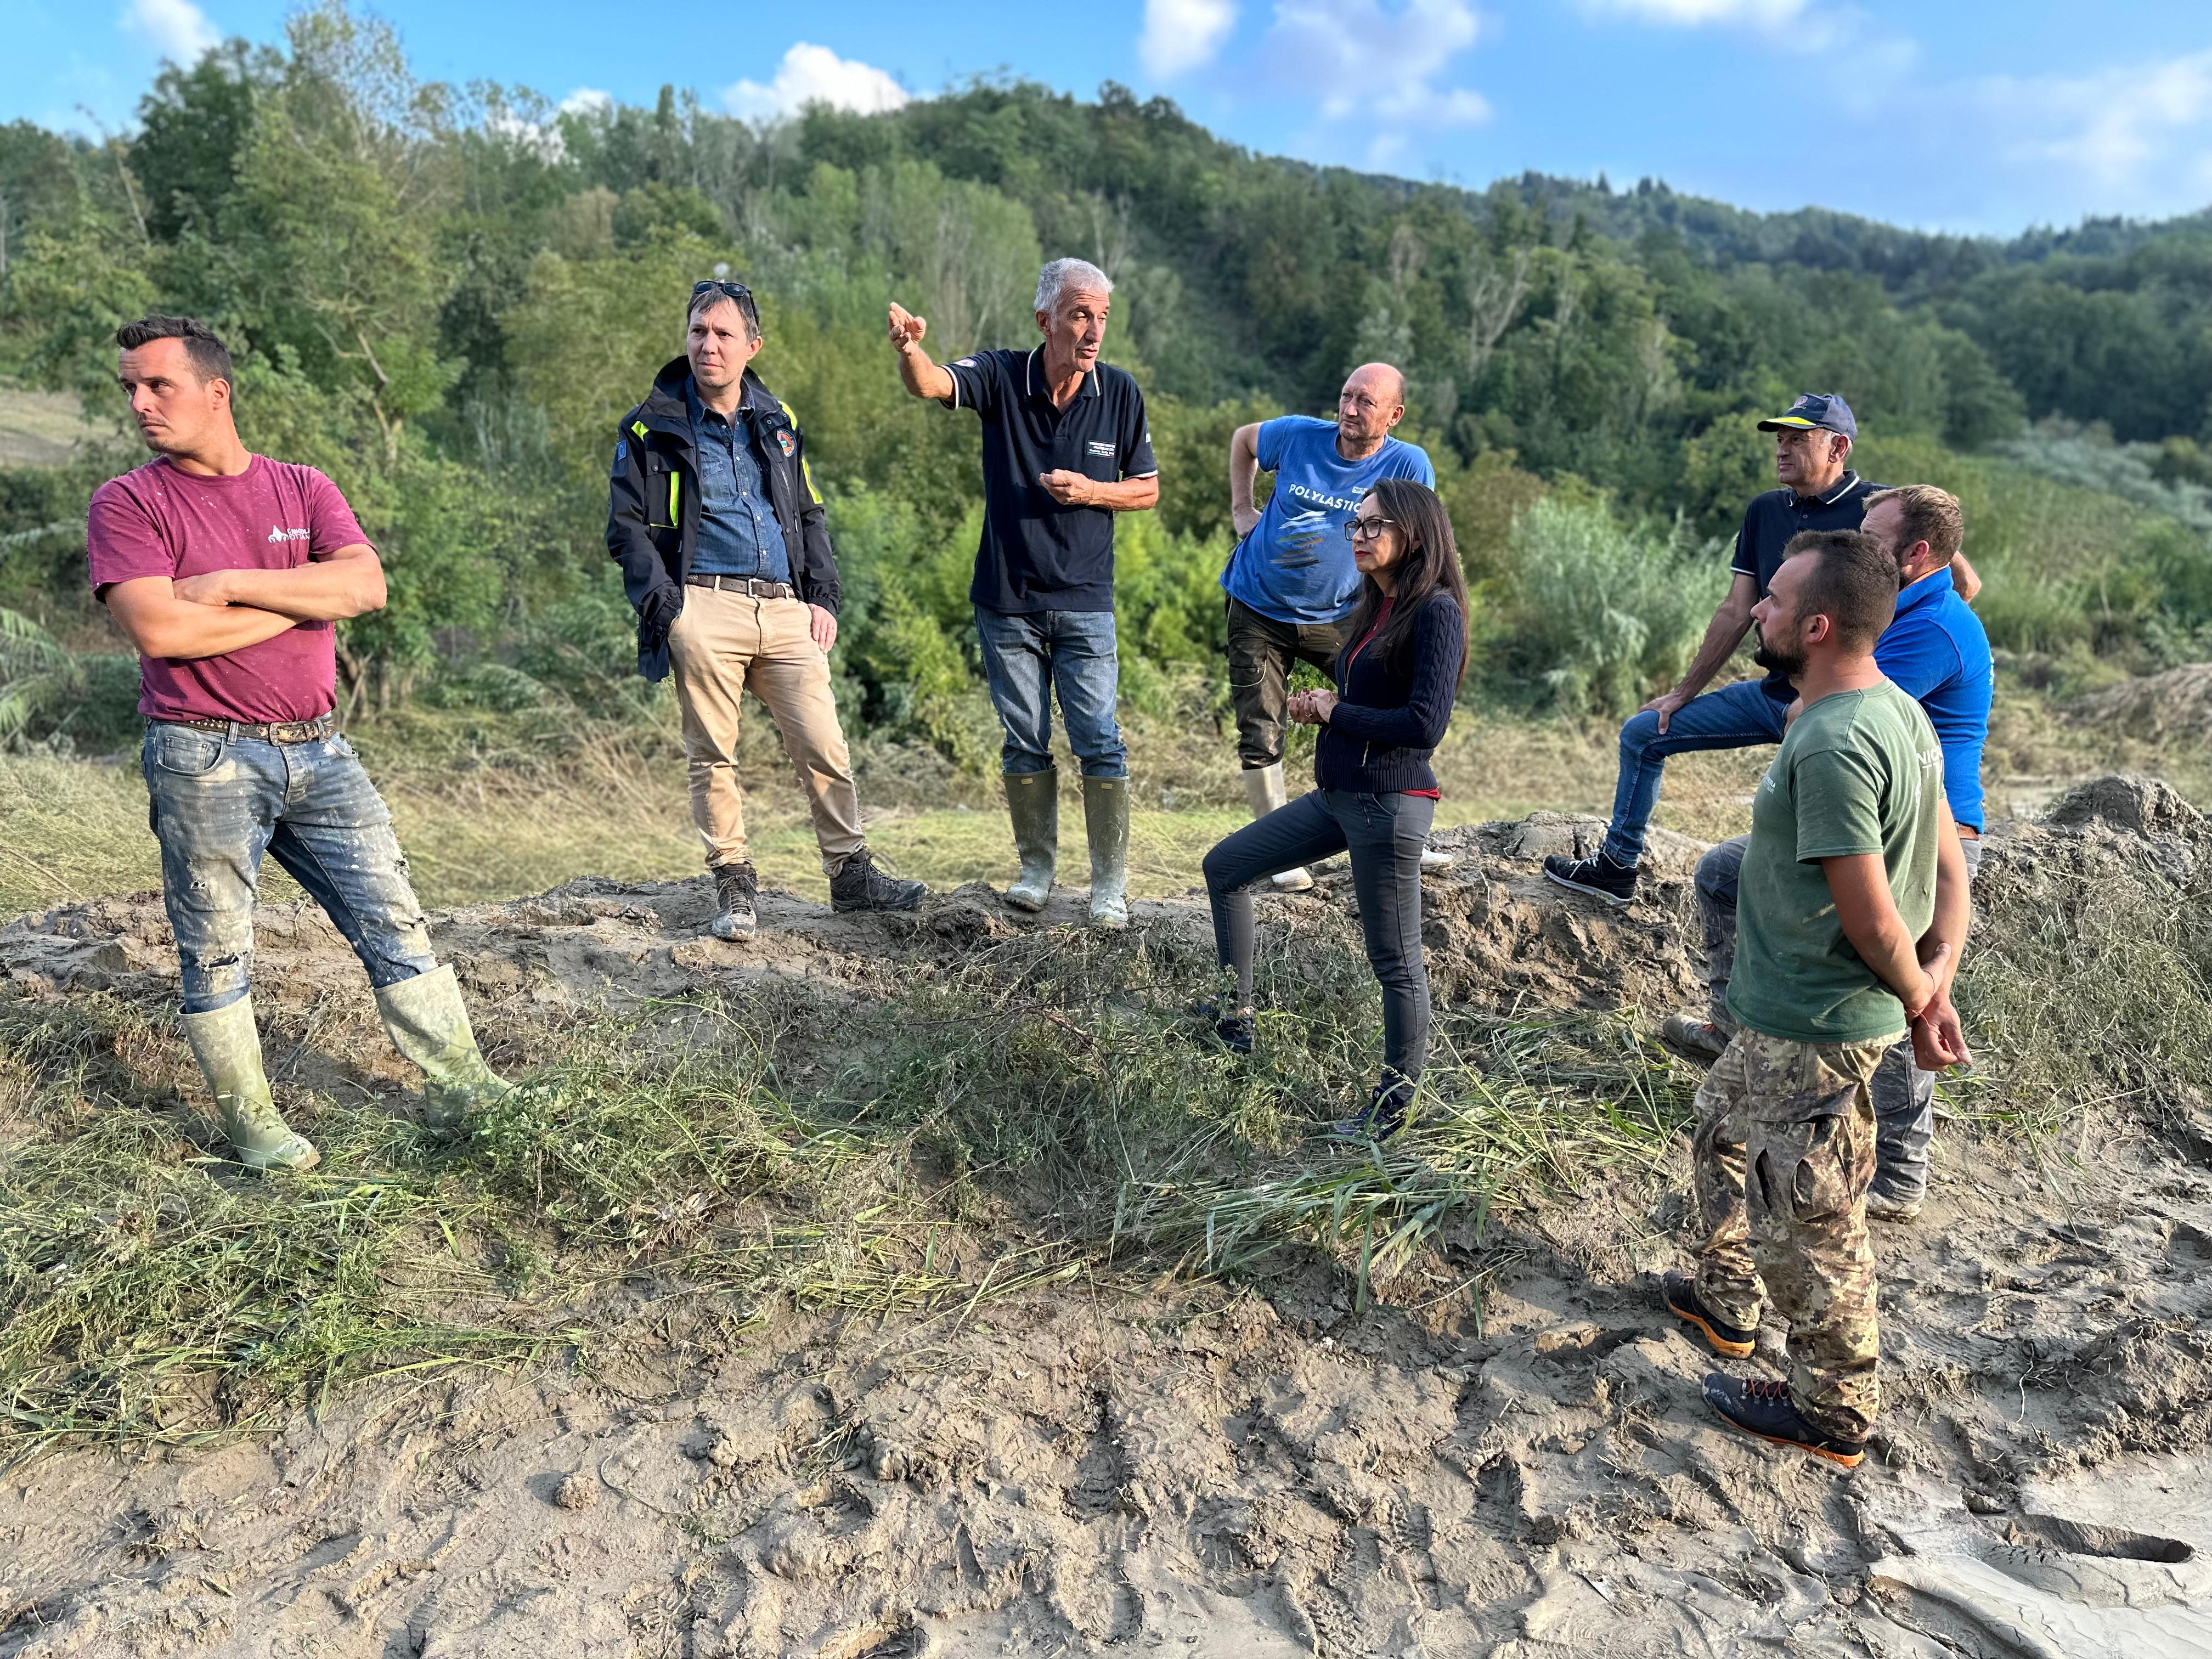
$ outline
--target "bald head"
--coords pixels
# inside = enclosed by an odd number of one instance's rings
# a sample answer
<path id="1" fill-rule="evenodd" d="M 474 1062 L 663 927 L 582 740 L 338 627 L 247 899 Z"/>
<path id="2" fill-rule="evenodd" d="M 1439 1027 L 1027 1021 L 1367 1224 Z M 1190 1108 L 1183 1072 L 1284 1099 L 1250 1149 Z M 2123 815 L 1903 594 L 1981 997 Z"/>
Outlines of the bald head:
<path id="1" fill-rule="evenodd" d="M 1355 368 L 1344 383 L 1339 398 L 1339 452 L 1346 459 L 1362 459 L 1376 452 L 1404 415 L 1406 384 L 1402 373 L 1393 365 L 1372 362 Z"/>

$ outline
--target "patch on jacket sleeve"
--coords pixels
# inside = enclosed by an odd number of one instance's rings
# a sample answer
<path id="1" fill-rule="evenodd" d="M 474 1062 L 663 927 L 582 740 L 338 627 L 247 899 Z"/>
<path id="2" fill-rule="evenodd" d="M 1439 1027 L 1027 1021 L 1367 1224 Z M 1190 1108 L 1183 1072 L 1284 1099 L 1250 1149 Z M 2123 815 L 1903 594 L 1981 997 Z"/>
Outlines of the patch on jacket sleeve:
<path id="1" fill-rule="evenodd" d="M 620 476 L 625 468 L 628 451 L 628 439 L 624 438 L 618 441 L 617 447 L 614 456 L 611 471 L 613 476 Z"/>
<path id="2" fill-rule="evenodd" d="M 787 459 L 795 453 L 796 447 L 793 434 L 788 428 L 778 428 L 775 432 L 775 441 L 782 454 Z"/>

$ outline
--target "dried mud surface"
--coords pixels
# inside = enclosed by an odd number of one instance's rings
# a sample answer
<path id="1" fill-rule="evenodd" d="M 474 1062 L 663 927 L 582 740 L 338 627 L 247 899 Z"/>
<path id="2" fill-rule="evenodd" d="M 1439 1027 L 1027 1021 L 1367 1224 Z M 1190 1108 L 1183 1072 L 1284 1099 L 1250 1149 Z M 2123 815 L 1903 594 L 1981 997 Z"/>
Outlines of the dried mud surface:
<path id="1" fill-rule="evenodd" d="M 1485 1303 L 1354 1308 L 1348 1285 L 1316 1272 L 1271 1297 L 1185 1284 L 1138 1296 L 1083 1288 L 927 1318 L 784 1318 L 711 1357 L 635 1347 L 589 1375 L 461 1376 L 351 1391 L 267 1439 L 130 1461 L 71 1452 L 0 1473 L 0 1657 L 175 1655 L 835 1656 L 1157 1651 L 1200 1656 L 2065 1655 L 2212 1653 L 2212 1486 L 2201 1472 L 2212 1400 L 2212 1115 L 2186 1099 L 2159 1122 L 2111 1115 L 2083 1125 L 2080 1159 L 2034 1164 L 1947 1126 L 1929 1212 L 1917 1226 L 1878 1228 L 1887 1407 L 1873 1458 L 1852 1474 L 1729 1434 L 1698 1400 L 1711 1357 L 1653 1304 L 1658 1273 L 1680 1262 L 1681 1168 L 1492 1216 Z M 913 919 L 842 918 L 771 895 L 753 945 L 700 940 L 704 884 L 579 881 L 537 900 L 441 915 L 437 939 L 499 1026 L 619 994 L 669 995 L 723 975 L 796 975 L 861 998 L 1022 927 L 981 887 L 942 896 Z M 1462 866 L 1431 886 L 1427 936 L 1441 998 L 1551 1006 L 1687 999 L 1687 842 L 1665 842 L 1656 890 L 1628 911 L 1607 911 L 1545 887 L 1540 855 L 1593 840 L 1592 822 L 1547 816 L 1456 833 Z M 2039 892 L 2124 862 L 2187 883 L 2212 850 L 2203 821 L 2161 785 L 2115 778 L 2076 791 L 2046 823 L 2000 826 L 1985 866 L 1984 901 L 2032 915 Z M 0 968 L 16 994 L 167 994 L 174 969 L 158 903 L 146 896 L 73 906 L 0 929 Z M 365 1009 L 357 968 L 319 914 L 270 910 L 261 927 L 264 997 Z M 1293 931 L 1349 937 L 1340 880 L 1273 912 Z M 1138 927 L 1199 948 L 1201 903 L 1139 904 Z M 1045 926 L 1077 919 L 1080 896 L 1056 900 Z"/>

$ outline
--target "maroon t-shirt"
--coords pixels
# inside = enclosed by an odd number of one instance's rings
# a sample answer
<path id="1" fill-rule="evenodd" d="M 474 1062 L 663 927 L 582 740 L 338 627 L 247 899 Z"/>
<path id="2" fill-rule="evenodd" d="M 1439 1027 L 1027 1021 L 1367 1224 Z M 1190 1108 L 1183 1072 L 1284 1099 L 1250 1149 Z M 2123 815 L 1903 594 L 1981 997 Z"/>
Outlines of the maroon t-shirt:
<path id="1" fill-rule="evenodd" d="M 246 472 L 235 477 L 203 477 L 180 471 L 164 456 L 100 486 L 90 501 L 87 542 L 91 580 L 98 595 L 117 582 L 152 575 L 179 579 L 221 569 L 289 569 L 367 540 L 337 486 L 314 468 L 277 462 L 256 454 Z M 191 660 L 142 657 L 141 713 L 154 720 L 216 719 L 256 723 L 307 720 L 326 714 L 334 707 L 335 659 L 333 623 L 305 621 L 268 640 L 226 654 Z"/>

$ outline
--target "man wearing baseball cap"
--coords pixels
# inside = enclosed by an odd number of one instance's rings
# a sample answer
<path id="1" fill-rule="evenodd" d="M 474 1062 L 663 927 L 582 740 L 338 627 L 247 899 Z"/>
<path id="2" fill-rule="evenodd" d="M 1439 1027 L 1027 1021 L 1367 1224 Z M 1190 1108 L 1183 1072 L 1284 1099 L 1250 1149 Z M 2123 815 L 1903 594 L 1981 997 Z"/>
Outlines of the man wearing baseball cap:
<path id="1" fill-rule="evenodd" d="M 1667 757 L 1682 752 L 1741 748 L 1780 741 L 1796 690 L 1778 672 L 1698 695 L 1729 661 L 1751 627 L 1753 607 L 1764 599 L 1791 538 L 1802 532 L 1858 530 L 1869 497 L 1882 487 L 1863 480 L 1846 465 L 1857 435 L 1856 418 L 1840 394 L 1802 393 L 1782 415 L 1758 422 L 1759 431 L 1775 434 L 1778 488 L 1752 500 L 1735 544 L 1731 584 L 1687 672 L 1675 687 L 1655 698 L 1622 726 L 1615 800 L 1607 835 L 1598 854 L 1586 859 L 1556 854 L 1545 860 L 1545 873 L 1554 882 L 1621 906 L 1632 900 L 1646 829 L 1657 801 Z M 1960 597 L 1971 600 L 1981 584 L 1961 553 L 1952 560 L 1953 583 Z"/>

